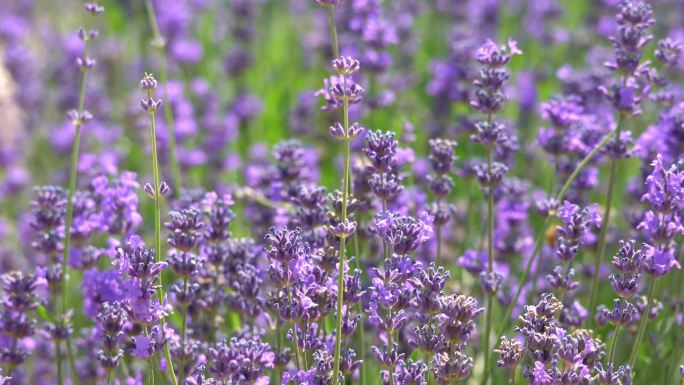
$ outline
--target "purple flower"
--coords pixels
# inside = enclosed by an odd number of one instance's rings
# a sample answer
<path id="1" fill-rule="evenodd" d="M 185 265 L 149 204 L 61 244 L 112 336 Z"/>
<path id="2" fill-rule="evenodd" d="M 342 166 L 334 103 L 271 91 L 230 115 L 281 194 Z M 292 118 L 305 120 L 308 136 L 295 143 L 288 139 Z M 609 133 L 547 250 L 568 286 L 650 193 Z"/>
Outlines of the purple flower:
<path id="1" fill-rule="evenodd" d="M 419 219 L 390 212 L 383 212 L 375 216 L 374 221 L 375 227 L 378 233 L 392 248 L 393 252 L 401 255 L 413 252 L 422 244 L 432 237 L 432 219 L 427 213 L 423 213 Z"/>
<path id="2" fill-rule="evenodd" d="M 140 360 L 150 360 L 154 355 L 158 354 L 169 341 L 177 337 L 172 329 L 166 326 L 164 326 L 163 332 L 160 326 L 155 326 L 150 330 L 149 335 L 139 335 L 134 337 L 134 346 L 129 353 Z"/>
<path id="3" fill-rule="evenodd" d="M 262 342 L 260 337 L 256 337 L 248 338 L 239 338 L 233 337 L 230 341 L 222 340 L 209 350 L 214 364 L 208 369 L 215 377 L 218 381 L 228 381 L 235 382 L 242 381 L 253 384 L 268 384 L 268 377 L 264 375 L 265 369 L 269 369 L 274 367 L 275 354 L 267 343 Z"/>
<path id="4" fill-rule="evenodd" d="M 504 336 L 502 336 L 499 348 L 493 351 L 499 354 L 501 358 L 497 362 L 498 367 L 508 367 L 506 366 L 514 367 L 519 364 L 523 357 L 523 347 L 522 343 L 518 340 L 514 338 L 510 339 Z"/>
<path id="5" fill-rule="evenodd" d="M 433 357 L 432 362 L 433 370 L 438 383 L 443 384 L 452 384 L 468 377 L 472 371 L 473 367 L 473 359 L 460 352 L 456 351 L 451 353 L 444 352 L 442 353 L 438 353 Z"/>
<path id="6" fill-rule="evenodd" d="M 656 212 L 669 213 L 680 210 L 684 208 L 684 172 L 678 169 L 676 165 L 672 165 L 668 168 L 664 163 L 662 155 L 658 154 L 655 159 L 651 164 L 653 170 L 646 180 L 647 192 L 642 196 L 641 200 L 648 203 Z"/>
<path id="7" fill-rule="evenodd" d="M 663 39 L 658 42 L 658 47 L 655 51 L 655 57 L 662 63 L 669 67 L 673 67 L 677 64 L 681 56 L 682 50 L 682 44 L 677 40 L 672 39 L 668 37 L 668 38 Z"/>
<path id="8" fill-rule="evenodd" d="M 92 319 L 95 319 L 99 312 L 102 304 L 107 302 L 111 303 L 124 300 L 125 287 L 121 273 L 117 270 L 111 270 L 101 271 L 95 268 L 93 268 L 85 271 L 81 287 L 84 303 L 84 313 Z"/>
<path id="9" fill-rule="evenodd" d="M 673 268 L 680 269 L 681 267 L 676 258 L 676 251 L 674 245 L 662 246 L 653 247 L 653 246 L 646 245 L 644 252 L 644 258 L 641 265 L 644 272 L 655 277 L 661 277 L 665 275 Z"/>
<path id="10" fill-rule="evenodd" d="M 100 218 L 101 231 L 106 231 L 112 234 L 126 235 L 140 225 L 142 218 L 138 211 L 138 197 L 136 192 L 139 188 L 139 184 L 136 180 L 136 174 L 131 172 L 123 172 L 119 177 L 110 181 L 107 177 L 103 175 L 94 178 L 91 183 L 91 187 L 93 191 L 94 198 L 98 203 L 99 209 L 101 213 Z"/>
<path id="11" fill-rule="evenodd" d="M 480 63 L 489 67 L 500 67 L 506 65 L 514 55 L 522 55 L 522 51 L 518 49 L 516 41 L 511 39 L 508 40 L 507 46 L 497 46 L 492 40 L 488 39 L 484 45 L 480 47 L 476 54 L 476 58 Z"/>
<path id="12" fill-rule="evenodd" d="M 530 371 L 529 375 L 531 380 L 531 385 L 551 385 L 555 383 L 554 378 L 547 371 L 545 364 L 539 361 L 535 361 L 534 368 Z"/>

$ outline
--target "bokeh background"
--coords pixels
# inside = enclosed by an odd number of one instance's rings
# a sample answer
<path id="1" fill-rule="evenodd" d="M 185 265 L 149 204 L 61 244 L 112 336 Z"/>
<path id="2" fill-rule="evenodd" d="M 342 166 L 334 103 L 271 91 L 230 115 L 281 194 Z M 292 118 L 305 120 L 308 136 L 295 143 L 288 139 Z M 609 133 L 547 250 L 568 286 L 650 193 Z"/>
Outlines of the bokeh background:
<path id="1" fill-rule="evenodd" d="M 597 86 L 608 83 L 614 74 L 602 65 L 614 55 L 608 38 L 616 33 L 617 0 L 348 0 L 336 9 L 341 53 L 359 58 L 363 70 L 356 81 L 367 89 L 363 102 L 352 107 L 352 118 L 366 128 L 395 131 L 410 161 L 406 167 L 409 182 L 424 192 L 429 138 L 447 137 L 458 141 L 459 173 L 452 199 L 458 210 L 458 223 L 448 230 L 444 261 L 455 266 L 465 249 L 478 248 L 484 240 L 483 199 L 476 181 L 467 177 L 469 161 L 484 156 L 484 148 L 468 140 L 479 114 L 469 106 L 474 90 L 472 83 L 478 69 L 474 52 L 488 39 L 503 43 L 513 37 L 524 54 L 511 60 L 507 93 L 510 99 L 501 117 L 518 136 L 510 175 L 529 183 L 529 201 L 555 190 L 565 179 L 536 141 L 539 129 L 550 124 L 540 115 L 540 105 L 556 94 L 578 93 L 595 116 L 598 131 L 615 125 L 609 104 L 601 97 Z M 320 109 L 324 102 L 316 94 L 330 74 L 332 52 L 327 13 L 310 0 L 156 0 L 154 4 L 161 34 L 165 37 L 169 100 L 174 122 L 183 187 L 235 191 L 238 215 L 250 215 L 243 207 L 251 197 L 245 187 L 263 176 L 249 165 L 270 162 L 274 144 L 295 138 L 311 149 L 311 170 L 319 184 L 332 190 L 340 184 L 341 166 L 340 146 L 330 137 L 328 128 L 338 115 Z M 144 1 L 104 0 L 105 13 L 96 20 L 82 12 L 81 1 L 3 0 L 0 4 L 0 272 L 31 267 L 33 263 L 29 223 L 32 186 L 48 184 L 67 185 L 74 128 L 66 114 L 77 105 L 80 74 L 74 63 L 84 47 L 75 30 L 80 26 L 99 29 L 101 36 L 90 52 L 98 63 L 89 74 L 85 105 L 95 118 L 84 127 L 79 165 L 79 186 L 85 186 L 94 175 L 134 171 L 142 184 L 151 181 L 150 144 L 147 116 L 139 107 L 139 81 L 145 72 L 159 74 L 162 63 L 153 42 L 154 33 Z M 611 245 L 631 230 L 629 218 L 637 200 L 628 193 L 630 184 L 642 182 L 643 167 L 653 155 L 652 136 L 664 130 L 658 101 L 647 101 L 642 114 L 626 122 L 634 140 L 635 155 L 619 166 L 613 226 L 609 236 Z M 650 342 L 653 351 L 643 357 L 651 383 L 671 384 L 674 366 L 669 363 L 680 325 L 681 273 L 677 271 L 659 291 L 671 317 L 661 317 L 653 327 L 659 338 Z M 684 0 L 654 0 L 654 42 L 669 36 L 684 41 Z M 160 113 L 157 120 L 163 178 L 176 185 L 169 162 L 166 121 Z M 681 104 L 683 59 L 668 71 L 670 106 Z M 594 183 L 584 196 L 585 201 L 604 202 L 607 167 L 595 166 Z M 254 236 L 249 216 L 232 224 L 235 236 Z M 152 202 L 140 199 L 142 217 L 152 216 Z M 531 215 L 528 223 L 538 231 L 543 220 Z M 598 302 L 606 303 L 613 297 L 606 287 Z M 361 158 L 361 138 L 352 146 L 357 158 Z M 154 227 L 146 222 L 139 231 L 149 235 Z M 673 161 L 683 154 L 675 148 L 668 158 Z M 643 60 L 653 60 L 653 42 Z M 464 286 L 474 283 L 473 278 L 464 275 Z"/>

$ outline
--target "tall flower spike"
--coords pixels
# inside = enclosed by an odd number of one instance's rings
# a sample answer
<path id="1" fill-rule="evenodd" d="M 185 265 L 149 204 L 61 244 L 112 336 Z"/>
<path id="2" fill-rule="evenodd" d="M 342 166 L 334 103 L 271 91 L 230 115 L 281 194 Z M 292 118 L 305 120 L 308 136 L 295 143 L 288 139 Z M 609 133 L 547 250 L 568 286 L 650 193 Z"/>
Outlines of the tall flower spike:
<path id="1" fill-rule="evenodd" d="M 163 282 L 159 278 L 159 286 L 144 287 L 143 294 L 136 296 L 133 309 L 137 308 L 137 315 L 145 319 L 159 320 L 159 326 L 155 326 L 159 338 L 150 338 L 139 336 L 137 342 L 148 344 L 154 342 L 159 345 L 154 348 L 163 349 L 167 364 L 167 370 L 172 381 L 173 385 L 178 385 L 173 363 L 168 343 L 167 329 L 164 318 L 173 310 L 167 306 L 164 291 Z M 162 185 L 160 177 L 157 143 L 157 136 L 155 118 L 155 114 L 162 103 L 161 99 L 155 100 L 153 94 L 157 84 L 152 74 L 145 74 L 139 85 L 148 96 L 140 101 L 142 108 L 148 112 L 150 125 L 150 134 L 152 146 L 152 165 L 154 190 L 154 213 L 156 265 L 166 267 L 166 262 L 161 262 L 162 250 L 161 229 L 162 225 L 161 218 L 161 191 Z M 147 295 L 157 293 L 157 302 L 153 302 Z M 172 124 L 168 124 L 170 137 L 174 136 Z M 149 304 L 150 308 L 147 312 L 140 311 L 145 304 Z M 171 161 L 175 161 L 175 153 L 171 150 Z M 174 148 L 174 139 L 170 138 L 171 149 Z M 148 3 L 148 11 L 153 6 Z M 176 178 L 180 177 L 179 173 L 175 173 Z M 157 353 L 153 349 L 150 354 Z M 175 183 L 181 183 L 178 178 Z M 144 351 L 138 353 L 145 355 Z"/>
<path id="2" fill-rule="evenodd" d="M 504 88 L 505 82 L 510 78 L 506 66 L 515 55 L 522 54 L 514 40 L 509 39 L 506 46 L 498 46 L 490 39 L 476 52 L 475 58 L 482 66 L 473 82 L 476 89 L 470 105 L 484 114 L 485 118 L 475 124 L 475 133 L 471 136 L 474 141 L 482 143 L 486 146 L 486 162 L 477 163 L 474 167 L 475 174 L 485 194 L 487 202 L 487 253 L 488 259 L 487 270 L 481 273 L 481 285 L 485 290 L 487 297 L 486 315 L 484 330 L 482 334 L 483 355 L 485 362 L 482 384 L 486 384 L 489 375 L 490 335 L 492 321 L 493 303 L 494 295 L 502 281 L 502 277 L 494 272 L 495 249 L 494 244 L 494 197 L 495 189 L 501 182 L 509 168 L 503 163 L 495 161 L 495 157 L 502 151 L 508 152 L 508 144 L 515 141 L 502 125 L 494 120 L 494 115 L 503 109 L 507 98 Z"/>
<path id="3" fill-rule="evenodd" d="M 619 160 L 629 156 L 629 147 L 631 135 L 630 131 L 623 131 L 625 118 L 641 114 L 640 106 L 643 95 L 649 92 L 638 79 L 648 70 L 649 62 L 641 62 L 643 54 L 643 48 L 653 37 L 647 33 L 655 22 L 651 6 L 644 2 L 637 0 L 626 0 L 621 5 L 615 20 L 617 27 L 617 35 L 610 38 L 614 48 L 614 61 L 605 63 L 608 68 L 616 72 L 618 76 L 612 84 L 599 86 L 599 90 L 612 105 L 616 118 L 615 136 L 611 139 L 607 146 L 607 152 L 610 157 L 610 171 L 608 182 L 604 217 L 605 225 L 599 236 L 598 249 L 598 256 L 595 260 L 594 271 L 599 271 L 608 247 L 607 242 L 607 237 L 614 195 L 614 188 Z M 600 274 L 594 274 L 591 286 L 589 305 L 592 313 L 596 307 Z"/>
<path id="4" fill-rule="evenodd" d="M 93 116 L 84 108 L 87 77 L 88 73 L 95 64 L 95 60 L 89 57 L 90 43 L 100 34 L 93 30 L 87 34 L 79 33 L 81 38 L 86 37 L 82 55 L 78 57 L 76 61 L 81 73 L 78 101 L 76 112 L 68 114 L 77 118 L 72 119 L 75 129 L 72 147 L 66 215 L 64 225 L 65 229 L 63 255 L 60 268 L 64 270 L 60 275 L 59 282 L 61 286 L 61 303 L 60 316 L 64 317 L 67 313 L 67 297 L 69 274 L 68 260 L 71 254 L 71 238 L 74 210 L 74 199 L 78 174 L 81 128 Z M 91 14 L 98 15 L 105 11 L 103 7 L 95 3 L 86 3 L 85 10 Z M 57 372 L 61 375 L 61 350 L 60 343 L 56 340 L 57 357 L 56 358 Z M 66 341 L 69 362 L 71 367 L 75 366 L 69 337 Z M 78 376 L 73 376 L 75 384 L 79 384 Z M 61 383 L 60 375 L 57 381 Z M 52 270 L 52 263 L 49 268 Z M 51 270 L 49 275 L 53 274 Z"/>

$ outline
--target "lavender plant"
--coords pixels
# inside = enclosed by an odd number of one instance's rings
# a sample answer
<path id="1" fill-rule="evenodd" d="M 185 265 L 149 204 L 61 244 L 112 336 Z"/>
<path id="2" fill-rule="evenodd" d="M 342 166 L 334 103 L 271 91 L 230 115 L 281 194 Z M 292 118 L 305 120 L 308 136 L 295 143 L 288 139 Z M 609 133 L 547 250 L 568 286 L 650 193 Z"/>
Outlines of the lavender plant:
<path id="1" fill-rule="evenodd" d="M 682 250 L 684 199 L 684 104 L 681 95 L 684 7 L 676 0 L 487 2 L 471 0 L 396 1 L 360 0 L 156 1 L 137 3 L 86 4 L 102 31 L 63 32 L 76 6 L 46 2 L 0 2 L 0 163 L 0 384 L 187 385 L 342 385 L 528 384 L 532 385 L 678 383 L 684 358 Z M 135 79 L 147 67 L 158 67 L 159 83 L 151 74 Z M 149 53 L 140 37 L 152 34 L 154 50 Z M 62 110 L 77 107 L 64 121 Z M 494 41 L 511 35 L 505 46 Z"/>

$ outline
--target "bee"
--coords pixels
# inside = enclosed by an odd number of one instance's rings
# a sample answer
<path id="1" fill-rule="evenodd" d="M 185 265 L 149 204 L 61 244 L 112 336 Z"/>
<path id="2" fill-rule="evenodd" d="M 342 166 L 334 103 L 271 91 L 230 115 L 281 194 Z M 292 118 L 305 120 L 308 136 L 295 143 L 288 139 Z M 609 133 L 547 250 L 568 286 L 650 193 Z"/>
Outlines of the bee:
<path id="1" fill-rule="evenodd" d="M 558 235 L 557 226 L 555 225 L 551 225 L 546 229 L 545 234 L 547 241 L 550 246 L 555 246 L 557 239 Z"/>

